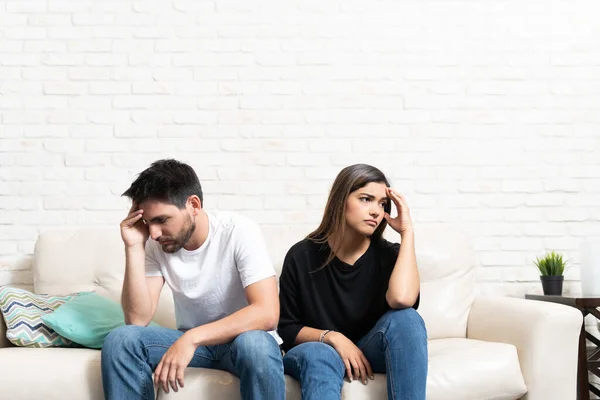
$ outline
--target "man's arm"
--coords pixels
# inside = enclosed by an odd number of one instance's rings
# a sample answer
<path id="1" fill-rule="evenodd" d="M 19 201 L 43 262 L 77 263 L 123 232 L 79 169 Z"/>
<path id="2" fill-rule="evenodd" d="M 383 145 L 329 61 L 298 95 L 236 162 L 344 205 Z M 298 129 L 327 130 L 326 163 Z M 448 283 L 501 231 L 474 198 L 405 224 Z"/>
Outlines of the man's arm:
<path id="1" fill-rule="evenodd" d="M 277 325 L 279 317 L 279 303 L 276 278 L 274 276 L 259 281 L 246 287 L 245 291 L 248 303 L 247 306 L 232 314 L 217 321 L 194 328 L 186 332 L 195 346 L 203 345 L 207 346 L 228 343 L 244 332 L 252 330 L 263 330 L 267 331 L 274 330 Z"/>
<path id="2" fill-rule="evenodd" d="M 161 291 L 164 284 L 164 278 L 161 276 L 152 276 L 146 277 L 145 270 L 145 255 L 144 246 L 133 248 L 126 248 L 126 267 L 121 300 L 126 324 L 145 326 L 149 324 L 156 311 Z"/>
<path id="3" fill-rule="evenodd" d="M 161 290 L 164 284 L 164 278 L 160 276 L 146 277 L 146 262 L 149 261 L 157 264 L 155 260 L 149 259 L 145 251 L 145 244 L 149 236 L 148 228 L 142 222 L 143 210 L 137 208 L 137 204 L 132 204 L 129 214 L 120 224 L 121 235 L 125 246 L 126 264 L 121 300 L 125 318 L 125 323 L 129 324 L 145 326 L 149 324 L 156 310 Z"/>

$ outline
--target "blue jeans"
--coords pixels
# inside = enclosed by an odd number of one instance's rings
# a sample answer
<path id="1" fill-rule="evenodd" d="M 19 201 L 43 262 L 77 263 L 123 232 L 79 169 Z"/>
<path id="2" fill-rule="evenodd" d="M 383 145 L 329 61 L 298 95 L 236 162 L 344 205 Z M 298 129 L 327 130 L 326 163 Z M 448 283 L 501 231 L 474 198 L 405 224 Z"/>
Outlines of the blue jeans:
<path id="1" fill-rule="evenodd" d="M 388 399 L 399 400 L 424 400 L 426 396 L 426 384 L 428 365 L 427 335 L 424 322 L 419 314 L 412 308 L 389 311 L 381 317 L 372 329 L 362 338 L 356 344 L 361 350 L 370 364 L 374 373 L 386 373 Z M 294 347 L 285 355 L 283 360 L 285 373 L 300 382 L 303 400 L 327 400 L 340 399 L 346 371 L 342 359 L 333 347 L 319 342 L 306 342 Z"/>
<path id="2" fill-rule="evenodd" d="M 182 331 L 158 327 L 144 327 L 129 325 L 114 329 L 105 340 L 102 350 L 101 368 L 105 398 L 111 400 L 154 399 L 154 388 L 152 374 L 164 354 L 177 339 L 183 335 Z M 249 331 L 241 334 L 230 343 L 216 346 L 198 346 L 188 367 L 219 369 L 230 372 L 240 378 L 241 399 L 267 399 L 280 400 L 285 398 L 285 387 L 281 351 L 275 339 L 266 331 Z"/>

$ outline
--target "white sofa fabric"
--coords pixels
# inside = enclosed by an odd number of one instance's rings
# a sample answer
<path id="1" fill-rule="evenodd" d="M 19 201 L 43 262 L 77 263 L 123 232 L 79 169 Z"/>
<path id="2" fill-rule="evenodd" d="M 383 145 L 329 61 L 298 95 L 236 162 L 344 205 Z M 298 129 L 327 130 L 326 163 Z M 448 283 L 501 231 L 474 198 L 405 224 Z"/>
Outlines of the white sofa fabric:
<path id="1" fill-rule="evenodd" d="M 421 302 L 418 312 L 423 316 L 428 330 L 429 348 L 428 400 L 472 400 L 487 399 L 569 400 L 576 399 L 577 348 L 582 316 L 578 311 L 562 305 L 512 298 L 474 297 L 474 269 L 473 254 L 466 239 L 452 231 L 436 227 L 416 231 L 417 258 L 421 277 Z M 35 249 L 33 268 L 33 290 L 37 293 L 60 294 L 91 290 L 119 302 L 124 268 L 124 252 L 118 228 L 94 228 L 88 229 L 47 231 L 39 236 Z M 100 369 L 100 351 L 89 349 L 32 349 L 15 347 L 5 340 L 5 324 L 0 321 L 0 365 L 1 399 L 103 399 Z M 157 390 L 158 399 L 239 399 L 239 379 L 227 372 L 212 370 L 187 368 L 185 378 L 185 389 L 167 394 Z M 307 233 L 287 227 L 264 229 L 276 270 L 280 273 L 281 263 L 288 248 Z M 343 384 L 342 399 L 387 399 L 385 375 L 377 375 L 366 387 L 357 381 Z M 165 286 L 154 321 L 164 326 L 174 327 L 173 302 L 169 288 Z M 301 399 L 298 383 L 286 376 L 287 388 L 286 399 Z"/>

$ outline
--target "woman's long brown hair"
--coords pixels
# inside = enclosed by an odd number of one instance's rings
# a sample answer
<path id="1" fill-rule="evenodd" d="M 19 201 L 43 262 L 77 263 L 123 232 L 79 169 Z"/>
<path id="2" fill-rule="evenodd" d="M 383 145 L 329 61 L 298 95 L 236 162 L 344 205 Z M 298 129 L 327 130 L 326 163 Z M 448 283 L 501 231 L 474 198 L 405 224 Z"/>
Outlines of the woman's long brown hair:
<path id="1" fill-rule="evenodd" d="M 307 239 L 320 244 L 327 244 L 330 238 L 333 245 L 326 261 L 319 269 L 323 268 L 331 262 L 335 257 L 341 244 L 346 231 L 345 213 L 348 196 L 353 192 L 363 187 L 372 182 L 383 183 L 388 187 L 391 186 L 383 173 L 378 169 L 370 165 L 364 164 L 356 164 L 343 168 L 335 179 L 327 201 L 322 220 L 318 228 L 307 236 Z M 387 225 L 387 221 L 383 219 L 371 237 L 371 241 L 380 239 Z M 387 201 L 384 207 L 385 212 L 389 213 L 391 209 L 391 203 Z"/>

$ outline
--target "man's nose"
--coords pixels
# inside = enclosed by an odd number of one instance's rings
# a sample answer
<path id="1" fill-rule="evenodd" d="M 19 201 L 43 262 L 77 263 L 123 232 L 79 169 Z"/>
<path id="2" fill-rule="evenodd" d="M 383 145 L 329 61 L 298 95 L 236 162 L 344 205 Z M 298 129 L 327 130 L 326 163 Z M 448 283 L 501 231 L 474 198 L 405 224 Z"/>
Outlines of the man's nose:
<path id="1" fill-rule="evenodd" d="M 153 240 L 157 240 L 161 235 L 162 232 L 161 231 L 159 227 L 153 224 L 149 224 L 149 230 L 150 236 Z"/>

